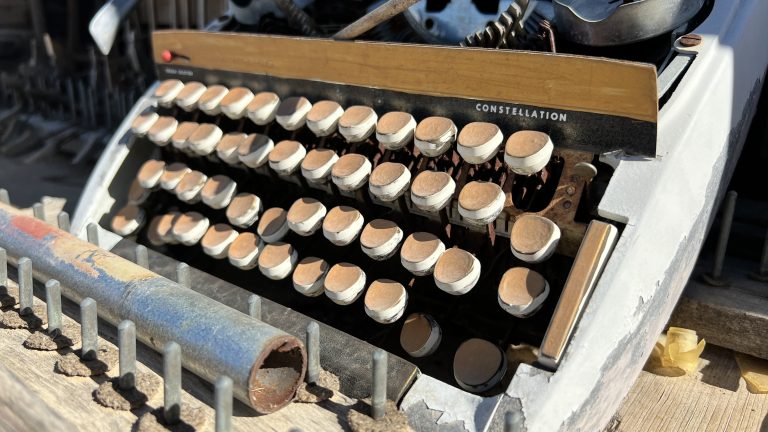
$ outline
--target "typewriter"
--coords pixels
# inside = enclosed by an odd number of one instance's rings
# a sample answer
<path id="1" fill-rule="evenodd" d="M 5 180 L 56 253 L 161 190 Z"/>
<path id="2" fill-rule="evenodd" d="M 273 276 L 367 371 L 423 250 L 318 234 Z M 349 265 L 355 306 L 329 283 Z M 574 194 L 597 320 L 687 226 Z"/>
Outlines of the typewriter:
<path id="1" fill-rule="evenodd" d="M 499 17 L 497 9 L 460 19 L 460 4 L 469 9 L 472 2 L 446 2 L 442 9 L 427 1 L 412 7 L 388 24 L 387 35 L 402 34 L 392 28 L 406 26 L 408 38 L 383 37 L 384 26 L 367 33 L 365 42 L 276 34 L 282 31 L 276 16 L 233 1 L 234 19 L 218 31 L 155 31 L 152 42 L 158 80 L 128 113 L 99 160 L 72 220 L 72 232 L 84 238 L 98 226 L 99 246 L 134 261 L 137 244 L 150 248 L 150 269 L 236 309 L 245 310 L 250 293 L 263 299 L 262 321 L 303 339 L 308 322 L 319 322 L 321 368 L 340 377 L 341 392 L 356 398 L 370 397 L 370 355 L 378 347 L 388 352 L 387 395 L 420 431 L 458 425 L 468 430 L 501 430 L 507 412 L 520 412 L 525 430 L 597 430 L 607 424 L 663 329 L 688 277 L 743 138 L 740 126 L 750 122 L 768 56 L 761 48 L 759 22 L 740 23 L 735 17 L 768 16 L 764 3 L 732 4 L 730 2 L 668 2 L 679 7 L 674 14 L 655 2 L 515 2 Z M 480 15 L 483 30 L 461 26 Z M 191 274 L 176 274 L 179 262 L 190 265 Z M 654 26 L 637 17 L 663 16 Z"/>

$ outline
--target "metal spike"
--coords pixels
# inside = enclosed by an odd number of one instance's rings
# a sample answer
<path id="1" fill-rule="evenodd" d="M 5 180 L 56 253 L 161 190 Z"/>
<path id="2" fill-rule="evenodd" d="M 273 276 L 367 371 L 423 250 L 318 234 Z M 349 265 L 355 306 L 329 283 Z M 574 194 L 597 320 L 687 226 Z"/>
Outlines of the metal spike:
<path id="1" fill-rule="evenodd" d="M 50 335 L 61 331 L 62 323 L 61 289 L 60 284 L 56 279 L 49 279 L 45 285 L 45 289 L 47 312 L 47 330 Z"/>
<path id="2" fill-rule="evenodd" d="M 7 281 L 7 254 L 6 249 L 0 248 L 0 286 L 6 287 L 8 286 Z"/>
<path id="3" fill-rule="evenodd" d="M 143 245 L 137 245 L 135 249 L 135 260 L 136 264 L 145 268 L 149 269 L 149 262 L 148 249 Z"/>
<path id="4" fill-rule="evenodd" d="M 317 322 L 313 321 L 308 324 L 306 332 L 306 345 L 308 360 L 308 365 L 306 377 L 306 383 L 318 383 L 320 371 L 319 340 L 319 326 Z"/>
<path id="5" fill-rule="evenodd" d="M 174 342 L 168 342 L 163 349 L 163 368 L 164 390 L 164 396 L 163 417 L 166 424 L 171 425 L 176 424 L 180 421 L 181 401 L 181 349 L 178 343 Z"/>
<path id="6" fill-rule="evenodd" d="M 232 429 L 233 392 L 233 383 L 232 379 L 226 376 L 221 376 L 216 380 L 214 398 L 215 420 L 215 432 L 230 432 Z"/>
<path id="7" fill-rule="evenodd" d="M 91 298 L 86 298 L 80 303 L 81 325 L 81 337 L 82 341 L 81 360 L 94 360 L 98 359 L 98 332 L 97 309 L 96 301 Z"/>
<path id="8" fill-rule="evenodd" d="M 57 220 L 58 228 L 64 231 L 69 232 L 70 230 L 70 220 L 69 215 L 67 212 L 61 211 L 57 216 Z"/>
<path id="9" fill-rule="evenodd" d="M 731 226 L 735 209 L 737 194 L 735 191 L 728 192 L 722 214 L 719 236 L 717 241 L 712 272 L 708 275 L 707 282 L 713 285 L 722 285 L 722 273 L 728 241 L 730 234 Z"/>
<path id="10" fill-rule="evenodd" d="M 119 365 L 119 373 L 118 384 L 120 388 L 126 390 L 134 387 L 136 378 L 136 335 L 135 324 L 129 320 L 124 320 L 119 324 L 118 329 Z"/>
<path id="11" fill-rule="evenodd" d="M 89 223 L 86 228 L 87 232 L 87 241 L 96 246 L 100 246 L 99 237 L 98 225 L 95 223 Z"/>
<path id="12" fill-rule="evenodd" d="M 33 302 L 33 286 L 32 261 L 26 257 L 21 257 L 18 262 L 18 274 L 19 296 L 19 315 L 25 315 L 32 312 Z"/>
<path id="13" fill-rule="evenodd" d="M 45 221 L 44 208 L 42 203 L 34 203 L 32 207 L 34 217 L 40 220 Z"/>
<path id="14" fill-rule="evenodd" d="M 260 296 L 253 294 L 248 298 L 248 315 L 255 319 L 261 320 L 262 301 Z"/>
<path id="15" fill-rule="evenodd" d="M 0 203 L 7 204 L 5 205 L 10 205 L 10 199 L 9 194 L 7 190 L 3 188 L 0 188 Z"/>
<path id="16" fill-rule="evenodd" d="M 184 263 L 178 263 L 176 269 L 177 279 L 177 283 L 187 288 L 191 288 L 191 282 L 190 269 L 188 264 Z"/>
<path id="17" fill-rule="evenodd" d="M 381 349 L 377 349 L 373 354 L 373 366 L 371 406 L 371 410 L 372 416 L 375 420 L 379 420 L 385 416 L 387 395 L 387 368 L 388 356 L 387 352 Z"/>

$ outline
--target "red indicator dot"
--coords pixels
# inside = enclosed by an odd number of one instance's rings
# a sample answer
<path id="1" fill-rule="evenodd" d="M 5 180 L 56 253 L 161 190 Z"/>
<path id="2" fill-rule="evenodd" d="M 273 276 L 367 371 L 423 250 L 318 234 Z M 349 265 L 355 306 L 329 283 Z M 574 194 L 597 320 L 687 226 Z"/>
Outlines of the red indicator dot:
<path id="1" fill-rule="evenodd" d="M 162 60 L 165 62 L 169 62 L 173 60 L 174 56 L 174 54 L 169 50 L 164 50 L 161 55 Z"/>

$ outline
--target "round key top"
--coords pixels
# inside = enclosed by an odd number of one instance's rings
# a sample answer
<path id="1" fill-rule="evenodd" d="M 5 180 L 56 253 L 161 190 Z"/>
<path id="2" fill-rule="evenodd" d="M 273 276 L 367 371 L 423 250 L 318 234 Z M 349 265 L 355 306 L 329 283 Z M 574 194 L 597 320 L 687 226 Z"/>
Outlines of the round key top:
<path id="1" fill-rule="evenodd" d="M 184 85 L 180 80 L 174 79 L 169 79 L 160 83 L 160 84 L 156 89 L 154 93 L 154 98 L 160 106 L 167 107 L 171 107 L 176 97 L 184 87 Z"/>
<path id="2" fill-rule="evenodd" d="M 461 131 L 458 136 L 457 143 L 457 150 L 463 159 L 469 163 L 474 164 L 480 164 L 486 162 L 494 157 L 498 152 L 503 140 L 503 135 L 498 126 L 492 123 L 480 122 L 474 122 L 466 125 Z"/>
<path id="3" fill-rule="evenodd" d="M 413 181 L 411 187 L 411 200 L 415 206 L 425 211 L 436 212 L 446 207 L 450 203 L 456 187 L 453 179 L 446 172 L 428 171 L 421 171 Z"/>
<path id="4" fill-rule="evenodd" d="M 431 274 L 439 258 L 445 252 L 445 246 L 441 240 L 433 234 L 425 232 L 416 232 L 407 237 L 401 248 L 401 263 L 406 269 L 415 275 L 422 276 Z"/>
<path id="5" fill-rule="evenodd" d="M 154 124 L 159 118 L 158 114 L 154 112 L 146 112 L 137 116 L 132 123 L 131 128 L 132 133 L 137 136 L 145 136 Z"/>
<path id="6" fill-rule="evenodd" d="M 247 138 L 246 134 L 238 132 L 231 132 L 224 135 L 216 146 L 216 154 L 222 161 L 230 165 L 236 165 L 240 162 L 238 153 L 239 147 Z"/>
<path id="7" fill-rule="evenodd" d="M 485 340 L 476 338 L 468 340 L 461 344 L 455 354 L 453 363 L 454 377 L 460 387 L 470 392 L 477 393 L 489 390 L 501 381 L 507 369 L 507 361 L 504 352 L 495 345 Z"/>
<path id="8" fill-rule="evenodd" d="M 549 285 L 544 277 L 536 271 L 522 267 L 516 267 L 508 270 L 503 275 L 498 287 L 498 301 L 500 306 L 507 312 L 514 316 L 521 318 L 525 318 L 530 316 L 540 309 L 549 294 L 550 289 Z"/>
<path id="9" fill-rule="evenodd" d="M 533 263 L 541 262 L 547 259 L 554 253 L 560 238 L 560 230 L 558 226 L 548 218 L 532 214 L 523 214 L 517 218 L 513 225 L 510 235 L 510 242 L 512 253 L 518 258 L 526 262 Z"/>
<path id="10" fill-rule="evenodd" d="M 209 115 L 218 115 L 221 111 L 221 102 L 228 93 L 228 89 L 221 85 L 213 85 L 208 87 L 198 100 L 198 108 Z"/>
<path id="11" fill-rule="evenodd" d="M 336 129 L 340 118 L 344 112 L 343 108 L 336 102 L 328 100 L 323 100 L 314 104 L 307 115 L 306 122 L 307 126 L 316 136 L 321 137 L 327 136 L 333 133 Z"/>
<path id="12" fill-rule="evenodd" d="M 316 257 L 307 257 L 299 262 L 294 270 L 292 278 L 294 288 L 300 293 L 309 297 L 316 297 L 323 294 L 324 290 L 325 277 L 330 267 L 326 261 Z"/>
<path id="13" fill-rule="evenodd" d="M 248 193 L 241 193 L 234 197 L 227 208 L 226 213 L 226 217 L 231 224 L 242 228 L 248 228 L 259 218 L 259 214 L 262 210 L 262 202 L 258 196 Z"/>
<path id="14" fill-rule="evenodd" d="M 175 98 L 176 105 L 185 111 L 190 112 L 197 108 L 197 104 L 200 98 L 205 92 L 207 88 L 204 84 L 196 81 L 187 82 Z"/>
<path id="15" fill-rule="evenodd" d="M 293 173 L 297 170 L 306 154 L 306 150 L 302 144 L 297 141 L 289 140 L 285 140 L 276 144 L 274 148 L 269 154 L 269 165 L 276 173 L 283 175 L 289 175 Z"/>
<path id="16" fill-rule="evenodd" d="M 430 315 L 418 313 L 414 313 L 406 317 L 400 336 L 400 343 L 402 348 L 411 356 L 416 358 L 430 356 L 438 347 L 442 338 L 442 331 L 439 325 Z"/>
<path id="17" fill-rule="evenodd" d="M 258 263 L 259 269 L 264 276 L 274 280 L 281 280 L 287 277 L 293 270 L 298 260 L 298 255 L 296 251 L 290 244 L 284 243 L 275 243 L 264 246 L 258 258 Z"/>
<path id="18" fill-rule="evenodd" d="M 230 263 L 234 266 L 243 270 L 248 270 L 254 268 L 257 264 L 257 260 L 260 253 L 264 246 L 264 244 L 256 234 L 249 232 L 244 232 L 239 234 L 229 246 L 227 256 Z"/>
<path id="19" fill-rule="evenodd" d="M 357 238 L 364 223 L 364 219 L 361 213 L 352 207 L 344 206 L 338 206 L 333 208 L 327 213 L 322 226 L 324 236 L 332 243 L 339 246 L 344 246 L 349 244 Z"/>
<path id="20" fill-rule="evenodd" d="M 321 202 L 315 199 L 304 197 L 295 201 L 288 211 L 286 218 L 289 228 L 293 231 L 302 236 L 308 236 L 313 234 L 319 229 L 326 214 L 326 208 Z"/>
<path id="21" fill-rule="evenodd" d="M 221 209 L 228 206 L 236 193 L 237 187 L 236 183 L 230 178 L 224 175 L 216 175 L 207 180 L 201 192 L 202 201 L 208 206 L 214 209 Z"/>
<path id="22" fill-rule="evenodd" d="M 291 97 L 282 101 L 277 109 L 275 117 L 277 122 L 285 129 L 289 131 L 297 130 L 303 126 L 306 120 L 306 118 L 312 106 L 308 99 L 301 97 Z"/>
<path id="23" fill-rule="evenodd" d="M 303 176 L 309 181 L 315 183 L 325 183 L 330 175 L 334 165 L 339 159 L 338 155 L 332 149 L 315 148 L 317 149 L 310 150 L 304 158 L 301 164 L 301 171 Z"/>
<path id="24" fill-rule="evenodd" d="M 267 136 L 262 134 L 254 133 L 247 136 L 243 142 L 239 145 L 237 153 L 240 161 L 247 166 L 251 168 L 258 168 L 267 162 L 269 155 L 275 146 L 273 141 Z"/>
<path id="25" fill-rule="evenodd" d="M 367 181 L 372 169 L 370 161 L 363 155 L 353 153 L 349 153 L 340 157 L 338 161 L 333 166 L 331 173 L 332 182 L 337 185 L 339 189 L 348 191 L 357 190 Z"/>
<path id="26" fill-rule="evenodd" d="M 358 299 L 364 290 L 366 281 L 366 275 L 360 267 L 349 263 L 340 263 L 331 267 L 325 277 L 325 294 L 329 298 L 336 304 L 345 305 L 351 304 Z"/>
<path id="27" fill-rule="evenodd" d="M 113 217 L 111 221 L 111 225 L 112 231 L 121 236 L 128 236 L 135 233 L 143 226 L 145 219 L 145 212 L 140 208 L 134 205 L 127 205 L 118 211 Z"/>
<path id="28" fill-rule="evenodd" d="M 163 173 L 160 178 L 160 185 L 162 189 L 172 191 L 176 188 L 184 176 L 192 171 L 192 170 L 182 163 L 177 162 L 166 165 Z"/>
<path id="29" fill-rule="evenodd" d="M 227 257 L 229 248 L 235 239 L 238 237 L 239 233 L 226 224 L 216 224 L 208 228 L 208 229 L 200 242 L 204 253 L 214 258 L 219 259 Z"/>
<path id="30" fill-rule="evenodd" d="M 390 150 L 399 150 L 412 141 L 417 122 L 411 114 L 403 112 L 388 112 L 379 119 L 376 126 L 376 138 L 383 147 Z"/>
<path id="31" fill-rule="evenodd" d="M 478 259 L 472 254 L 464 250 L 455 247 L 445 251 L 437 261 L 433 274 L 435 282 L 438 288 L 452 295 L 460 295 L 465 294 L 471 290 L 477 283 L 479 279 L 481 271 L 481 265 Z"/>
<path id="32" fill-rule="evenodd" d="M 182 244 L 188 246 L 192 246 L 199 242 L 209 227 L 209 220 L 201 214 L 196 212 L 188 212 L 180 215 L 173 225 L 172 234 L 175 239 Z"/>
<path id="33" fill-rule="evenodd" d="M 403 238 L 404 234 L 398 225 L 391 221 L 383 219 L 375 219 L 368 223 L 360 234 L 360 242 L 362 251 L 371 258 L 379 261 L 387 259 L 394 255 L 397 251 L 399 245 Z"/>
<path id="34" fill-rule="evenodd" d="M 246 108 L 253 99 L 254 95 L 250 89 L 243 87 L 237 87 L 230 90 L 220 102 L 221 112 L 231 119 L 241 119 L 246 113 Z"/>
<path id="35" fill-rule="evenodd" d="M 268 124 L 274 120 L 280 101 L 279 97 L 275 93 L 269 92 L 261 92 L 256 94 L 246 108 L 246 114 L 255 124 L 264 126 Z"/>
<path id="36" fill-rule="evenodd" d="M 158 119 L 149 130 L 147 134 L 148 138 L 158 146 L 164 146 L 169 143 L 178 126 L 178 122 L 175 118 L 167 116 L 163 116 L 158 118 Z"/>
<path id="37" fill-rule="evenodd" d="M 261 216 L 257 227 L 257 231 L 262 240 L 268 243 L 274 243 L 280 241 L 287 233 L 289 229 L 287 222 L 287 213 L 283 208 L 274 207 L 266 210 Z"/>
<path id="38" fill-rule="evenodd" d="M 394 201 L 404 194 L 410 185 L 411 175 L 410 171 L 401 163 L 385 162 L 378 165 L 372 172 L 369 179 L 369 189 L 372 195 L 383 201 L 388 202 Z"/>
<path id="39" fill-rule="evenodd" d="M 370 284 L 364 299 L 364 303 L 366 314 L 374 320 L 383 324 L 389 324 L 395 322 L 403 315 L 407 302 L 408 295 L 406 290 L 403 285 L 395 281 L 387 279 L 378 279 Z"/>
<path id="40" fill-rule="evenodd" d="M 195 122 L 181 122 L 178 126 L 171 138 L 171 142 L 174 148 L 181 150 L 187 149 L 189 144 L 188 139 L 192 134 L 199 126 L 199 124 Z"/>
<path id="41" fill-rule="evenodd" d="M 339 118 L 338 127 L 339 131 L 344 138 L 349 142 L 358 142 L 366 140 L 372 134 L 375 129 L 378 117 L 374 110 L 370 107 L 366 106 L 351 106 L 345 110 L 343 115 Z"/>
<path id="42" fill-rule="evenodd" d="M 478 225 L 485 225 L 493 222 L 503 210 L 505 203 L 505 195 L 501 187 L 494 183 L 488 182 L 474 181 L 465 185 L 459 194 L 458 201 L 458 210 L 460 215 L 469 222 Z"/>
<path id="43" fill-rule="evenodd" d="M 136 178 L 141 186 L 142 187 L 149 190 L 155 189 L 159 184 L 161 176 L 164 172 L 165 162 L 152 159 L 150 159 L 142 165 L 137 174 Z"/>
<path id="44" fill-rule="evenodd" d="M 129 189 L 127 196 L 127 200 L 128 204 L 136 205 L 140 205 L 144 203 L 151 194 L 151 190 L 145 189 L 142 187 L 138 180 L 134 178 Z"/>
<path id="45" fill-rule="evenodd" d="M 198 126 L 188 139 L 188 147 L 198 155 L 208 155 L 212 153 L 223 136 L 222 130 L 216 125 L 207 123 L 203 123 Z"/>
<path id="46" fill-rule="evenodd" d="M 511 135 L 508 139 L 505 148 L 504 160 L 507 165 L 514 173 L 528 176 L 540 171 L 546 166 L 550 159 L 553 151 L 553 144 L 550 138 L 546 133 L 534 131 L 520 131 Z"/>
<path id="47" fill-rule="evenodd" d="M 173 235 L 173 227 L 177 221 L 181 216 L 181 212 L 171 212 L 154 218 L 148 230 L 148 238 L 153 245 L 160 246 L 167 244 L 177 244 L 178 242 Z"/>
<path id="48" fill-rule="evenodd" d="M 198 171 L 193 170 L 182 177 L 181 181 L 179 182 L 174 191 L 176 195 L 181 201 L 192 204 L 199 202 L 201 197 L 200 194 L 208 178 L 206 175 Z"/>
<path id="49" fill-rule="evenodd" d="M 456 138 L 457 127 L 450 119 L 443 117 L 428 117 L 423 120 L 417 125 L 414 135 L 414 142 L 418 149 L 425 155 L 429 157 L 436 157 L 441 155 L 450 149 Z"/>

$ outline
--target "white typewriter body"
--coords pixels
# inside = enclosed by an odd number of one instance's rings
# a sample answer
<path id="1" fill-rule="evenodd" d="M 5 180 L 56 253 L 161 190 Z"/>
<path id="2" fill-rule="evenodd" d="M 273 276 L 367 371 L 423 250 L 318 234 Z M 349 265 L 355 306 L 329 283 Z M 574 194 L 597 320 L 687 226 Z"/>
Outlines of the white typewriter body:
<path id="1" fill-rule="evenodd" d="M 656 158 L 628 156 L 620 152 L 601 155 L 601 159 L 616 169 L 598 209 L 600 216 L 625 226 L 585 308 L 557 370 L 552 372 L 524 364 L 519 367 L 506 391 L 491 398 L 473 395 L 424 374 L 419 375 L 400 403 L 400 409 L 410 413 L 423 407 L 442 412 L 438 425 L 461 420 L 468 430 L 500 430 L 501 425 L 493 414 L 512 406 L 522 407 L 527 431 L 598 431 L 608 423 L 642 368 L 690 276 L 699 251 L 742 146 L 765 76 L 768 54 L 764 33 L 764 18 L 768 16 L 768 2 L 759 0 L 735 1 L 716 1 L 710 15 L 694 32 L 702 36 L 701 44 L 691 49 L 693 60 L 669 99 L 659 111 Z M 102 219 L 119 199 L 108 190 L 120 166 L 133 156 L 128 145 L 132 118 L 151 105 L 155 85 L 136 104 L 113 137 L 90 178 L 73 219 L 72 231 L 84 238 L 87 224 Z M 102 228 L 101 245 L 107 249 L 121 238 Z"/>

